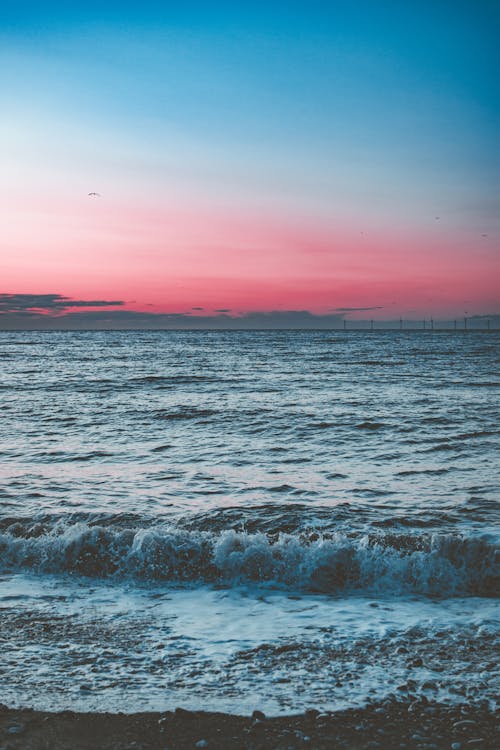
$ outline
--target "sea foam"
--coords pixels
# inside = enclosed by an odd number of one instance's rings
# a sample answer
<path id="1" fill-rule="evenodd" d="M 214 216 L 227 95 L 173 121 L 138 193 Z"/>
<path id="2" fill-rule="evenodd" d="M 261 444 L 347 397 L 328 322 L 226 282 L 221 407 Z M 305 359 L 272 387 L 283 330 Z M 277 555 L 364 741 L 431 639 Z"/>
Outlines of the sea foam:
<path id="1" fill-rule="evenodd" d="M 13 524 L 0 534 L 0 556 L 2 572 L 27 569 L 41 573 L 66 573 L 100 578 L 123 577 L 148 581 L 167 581 L 175 584 L 198 583 L 215 583 L 229 586 L 255 582 L 312 592 L 331 593 L 367 592 L 398 595 L 412 593 L 430 596 L 447 597 L 462 595 L 494 596 L 498 588 L 499 573 L 497 548 L 489 537 L 458 534 L 403 534 L 389 533 L 353 534 L 343 533 L 321 534 L 314 533 L 270 535 L 229 530 L 218 532 L 186 530 L 177 526 L 163 526 L 117 528 L 80 522 L 67 524 L 60 521 L 51 526 Z"/>

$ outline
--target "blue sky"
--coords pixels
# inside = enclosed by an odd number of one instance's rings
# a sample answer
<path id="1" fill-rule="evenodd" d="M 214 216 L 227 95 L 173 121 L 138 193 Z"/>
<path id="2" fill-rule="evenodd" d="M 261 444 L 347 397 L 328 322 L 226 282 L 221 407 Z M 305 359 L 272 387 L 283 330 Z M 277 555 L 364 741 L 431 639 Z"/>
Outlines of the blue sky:
<path id="1" fill-rule="evenodd" d="M 280 224 L 292 235 L 294 222 L 318 229 L 350 247 L 349 232 L 378 232 L 377 243 L 365 252 L 367 259 L 387 243 L 400 244 L 410 237 L 413 253 L 424 243 L 443 256 L 440 269 L 467 253 L 486 279 L 496 270 L 498 241 L 500 95 L 498 91 L 500 11 L 497 3 L 434 2 L 142 3 L 19 3 L 0 7 L 0 104 L 4 114 L 0 128 L 4 162 L 3 189 L 18 207 L 42 189 L 54 198 L 98 187 L 130 216 L 129 203 L 160 210 L 160 204 L 179 212 L 186 209 L 246 217 L 244 221 Z M 35 252 L 14 226 L 6 238 L 12 257 L 3 270 L 11 285 L 4 292 L 69 293 L 71 289 L 54 288 L 46 277 L 43 288 L 18 290 L 15 257 L 25 251 L 26 265 Z M 44 218 L 38 232 L 42 252 L 54 239 Z M 359 248 L 352 247 L 360 274 L 369 273 Z M 61 225 L 70 222 L 73 208 L 61 204 Z M 75 237 L 81 252 L 90 239 Z M 206 235 L 207 249 L 221 241 Z M 104 289 L 92 288 L 88 294 L 102 296 Z M 354 306 L 372 303 L 363 296 Z M 491 306 L 491 289 L 483 304 Z M 50 260 L 60 269 L 61 258 Z M 304 254 L 313 242 L 304 241 Z M 436 236 L 435 217 L 441 222 Z M 67 244 L 76 241 L 68 232 Z"/>

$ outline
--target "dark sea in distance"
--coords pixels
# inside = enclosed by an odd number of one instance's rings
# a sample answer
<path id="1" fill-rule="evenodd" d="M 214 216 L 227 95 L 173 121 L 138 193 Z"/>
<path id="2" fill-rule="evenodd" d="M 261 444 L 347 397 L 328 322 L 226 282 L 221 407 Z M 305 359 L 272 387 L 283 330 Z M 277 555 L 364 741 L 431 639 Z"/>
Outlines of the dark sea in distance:
<path id="1" fill-rule="evenodd" d="M 312 706 L 328 709 L 357 705 L 392 695 L 403 698 L 421 695 L 444 702 L 489 701 L 498 693 L 498 464 L 500 335 L 496 332 L 387 331 L 123 332 L 0 332 L 0 686 L 0 703 L 49 709 L 134 711 L 178 706 L 243 712 L 257 708 L 273 713 L 290 713 Z"/>

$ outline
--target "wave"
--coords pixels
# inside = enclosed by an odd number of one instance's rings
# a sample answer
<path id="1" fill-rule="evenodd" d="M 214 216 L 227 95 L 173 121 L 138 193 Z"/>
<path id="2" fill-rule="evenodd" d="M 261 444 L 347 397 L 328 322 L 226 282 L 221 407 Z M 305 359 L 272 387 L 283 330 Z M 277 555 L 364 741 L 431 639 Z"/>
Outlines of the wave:
<path id="1" fill-rule="evenodd" d="M 256 582 L 317 593 L 346 594 L 350 593 L 415 594 L 438 597 L 463 596 L 494 596 L 498 589 L 499 578 L 497 550 L 488 538 L 453 534 L 417 534 L 374 533 L 354 536 L 346 533 L 320 534 L 316 532 L 267 534 L 228 530 L 217 533 L 179 528 L 175 526 L 115 527 L 78 522 L 74 523 L 57 522 L 53 525 L 13 523 L 0 533 L 0 571 L 7 572 L 26 569 L 39 573 L 64 573 L 101 578 L 115 577 L 152 581 L 167 581 L 174 584 L 209 583 L 228 586 Z"/>
<path id="2" fill-rule="evenodd" d="M 463 381 L 450 381 L 447 385 L 456 386 L 461 386 L 469 388 L 483 388 L 494 388 L 500 386 L 500 381 L 479 381 L 465 380 Z"/>
<path id="3" fill-rule="evenodd" d="M 400 366 L 407 364 L 405 361 L 394 361 L 389 359 L 381 360 L 377 359 L 373 360 L 352 360 L 346 359 L 342 362 L 349 365 L 364 366 L 383 366 L 387 367 Z"/>
<path id="4" fill-rule="evenodd" d="M 366 420 L 361 423 L 357 424 L 356 427 L 357 429 L 361 429 L 376 430 L 382 428 L 387 425 L 381 422 L 377 422 L 369 420 Z"/>
<path id="5" fill-rule="evenodd" d="M 177 409 L 178 410 L 170 411 L 163 409 L 155 410 L 154 415 L 155 419 L 168 420 L 185 420 L 205 418 L 213 416 L 217 414 L 216 410 L 206 408 L 204 409 L 188 406 L 182 406 Z"/>
<path id="6" fill-rule="evenodd" d="M 183 374 L 182 373 L 169 375 L 146 375 L 129 378 L 126 383 L 134 385 L 142 385 L 171 386 L 198 384 L 209 384 L 214 383 L 219 384 L 223 379 L 223 382 L 239 382 L 238 378 L 232 379 L 221 378 L 215 375 L 207 375 Z"/>
<path id="7" fill-rule="evenodd" d="M 396 472 L 396 476 L 401 476 L 424 475 L 442 475 L 450 472 L 450 470 L 446 468 L 439 468 L 437 469 L 418 469 L 404 470 Z"/>

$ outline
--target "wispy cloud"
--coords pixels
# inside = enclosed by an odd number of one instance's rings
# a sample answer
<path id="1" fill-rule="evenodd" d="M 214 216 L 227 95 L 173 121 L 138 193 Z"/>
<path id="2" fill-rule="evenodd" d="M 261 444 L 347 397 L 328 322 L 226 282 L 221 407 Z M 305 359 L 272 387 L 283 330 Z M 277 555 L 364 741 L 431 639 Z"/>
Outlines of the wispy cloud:
<path id="1" fill-rule="evenodd" d="M 74 308 L 97 308 L 122 306 L 125 302 L 118 300 L 75 300 L 59 294 L 0 294 L 0 315 L 17 314 L 22 314 L 30 316 L 50 315 L 63 313 Z"/>
<path id="2" fill-rule="evenodd" d="M 368 307 L 344 307 L 334 308 L 334 312 L 343 313 L 353 312 L 366 311 L 370 311 L 383 309 L 383 306 L 372 306 Z"/>

